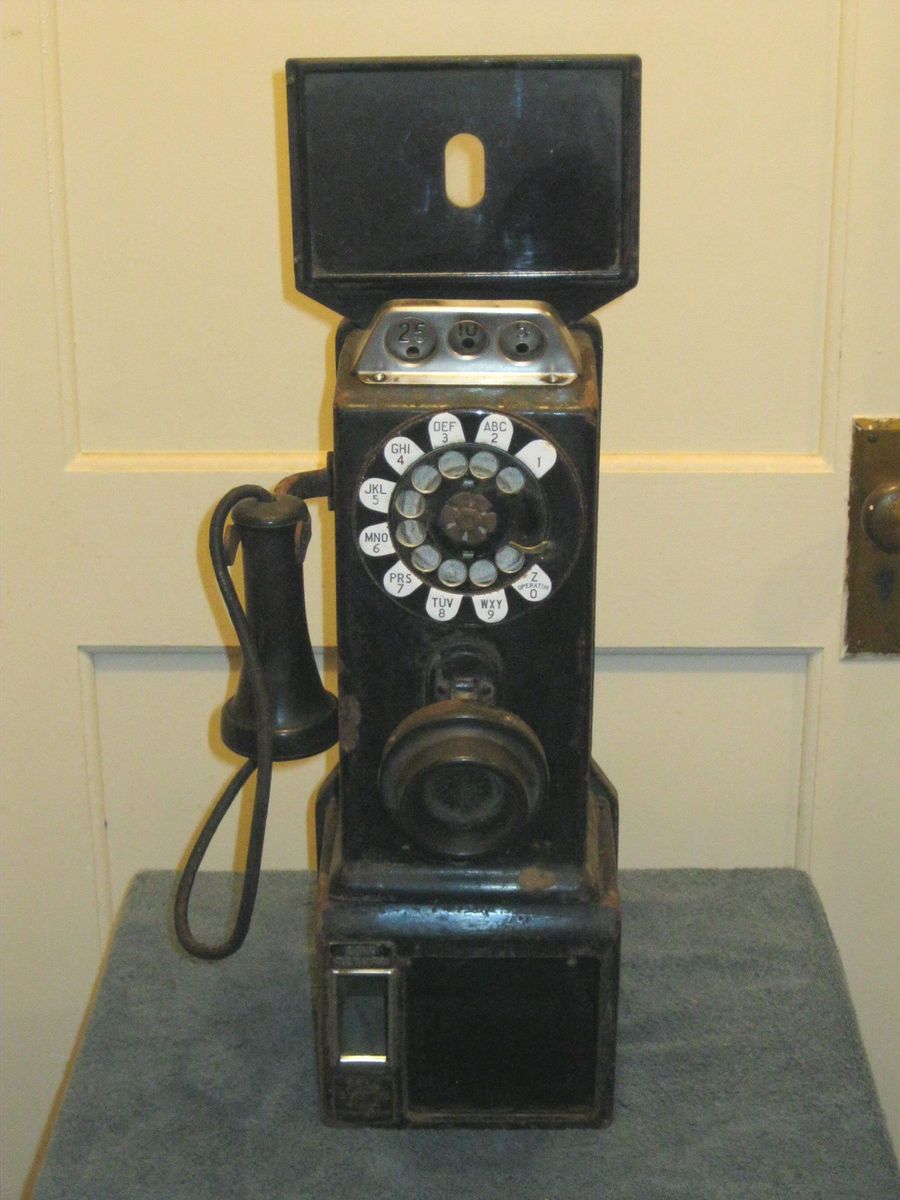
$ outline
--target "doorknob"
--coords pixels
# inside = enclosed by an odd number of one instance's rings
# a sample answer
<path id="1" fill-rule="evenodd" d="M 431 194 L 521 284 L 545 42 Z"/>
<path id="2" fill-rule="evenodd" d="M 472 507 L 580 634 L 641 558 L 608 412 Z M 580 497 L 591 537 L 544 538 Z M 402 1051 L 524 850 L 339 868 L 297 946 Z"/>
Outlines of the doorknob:
<path id="1" fill-rule="evenodd" d="M 866 498 L 863 505 L 862 518 L 863 528 L 871 540 L 884 552 L 893 554 L 900 553 L 900 481 L 883 484 L 873 490 Z"/>
<path id="2" fill-rule="evenodd" d="M 900 654 L 900 418 L 876 419 L 858 418 L 854 420 L 849 500 L 849 530 L 847 572 L 846 649 L 848 653 L 877 653 Z"/>

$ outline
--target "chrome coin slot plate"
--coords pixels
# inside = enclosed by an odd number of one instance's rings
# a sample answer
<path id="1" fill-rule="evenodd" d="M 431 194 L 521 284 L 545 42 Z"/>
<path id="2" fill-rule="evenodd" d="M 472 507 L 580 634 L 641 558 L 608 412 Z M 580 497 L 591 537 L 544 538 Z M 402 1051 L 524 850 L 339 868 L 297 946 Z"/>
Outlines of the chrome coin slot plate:
<path id="1" fill-rule="evenodd" d="M 548 386 L 571 384 L 579 375 L 578 354 L 572 335 L 549 305 L 538 302 L 405 301 L 390 302 L 379 310 L 361 346 L 353 370 L 360 380 L 370 384 Z"/>

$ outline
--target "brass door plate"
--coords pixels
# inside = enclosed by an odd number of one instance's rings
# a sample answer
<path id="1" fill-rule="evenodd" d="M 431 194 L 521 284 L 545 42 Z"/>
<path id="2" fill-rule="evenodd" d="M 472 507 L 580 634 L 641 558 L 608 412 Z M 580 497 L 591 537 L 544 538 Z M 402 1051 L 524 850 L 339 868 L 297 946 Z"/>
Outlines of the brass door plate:
<path id="1" fill-rule="evenodd" d="M 878 419 L 855 418 L 854 423 L 849 498 L 849 522 L 845 643 L 847 654 L 869 653 L 900 654 L 900 418 Z"/>

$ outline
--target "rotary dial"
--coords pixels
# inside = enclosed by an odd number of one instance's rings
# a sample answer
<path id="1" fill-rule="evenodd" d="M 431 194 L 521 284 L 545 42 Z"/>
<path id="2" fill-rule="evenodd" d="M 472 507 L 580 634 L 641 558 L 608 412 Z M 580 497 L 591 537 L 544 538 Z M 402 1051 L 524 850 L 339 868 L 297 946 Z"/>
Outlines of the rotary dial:
<path id="1" fill-rule="evenodd" d="M 559 465 L 556 447 L 533 428 L 506 415 L 444 412 L 415 422 L 387 440 L 370 463 L 359 486 L 358 497 L 363 513 L 357 541 L 374 577 L 389 596 L 439 622 L 476 619 L 491 624 L 506 619 L 513 595 L 525 602 L 524 608 L 548 599 L 555 585 L 547 568 L 548 553 L 554 549 L 551 490 L 542 480 L 550 473 L 567 477 L 562 490 L 570 497 L 569 510 L 580 493 L 570 467 Z M 374 559 L 392 560 L 381 573 Z M 370 521 L 372 514 L 384 514 L 383 521 Z M 383 475 L 385 464 L 395 478 Z"/>

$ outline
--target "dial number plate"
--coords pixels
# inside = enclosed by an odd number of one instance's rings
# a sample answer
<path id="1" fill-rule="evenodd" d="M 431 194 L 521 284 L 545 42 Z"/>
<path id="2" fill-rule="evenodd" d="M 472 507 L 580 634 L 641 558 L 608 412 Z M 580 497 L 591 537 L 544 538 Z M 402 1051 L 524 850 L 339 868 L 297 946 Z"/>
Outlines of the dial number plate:
<path id="1" fill-rule="evenodd" d="M 447 411 L 414 419 L 387 438 L 368 462 L 357 489 L 357 544 L 374 582 L 387 596 L 423 617 L 441 623 L 498 624 L 546 602 L 565 577 L 580 544 L 584 509 L 581 489 L 573 469 L 555 445 L 530 423 L 499 413 Z"/>

